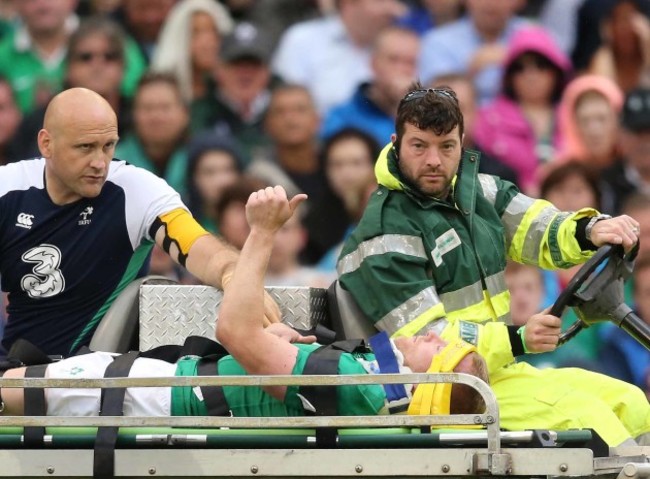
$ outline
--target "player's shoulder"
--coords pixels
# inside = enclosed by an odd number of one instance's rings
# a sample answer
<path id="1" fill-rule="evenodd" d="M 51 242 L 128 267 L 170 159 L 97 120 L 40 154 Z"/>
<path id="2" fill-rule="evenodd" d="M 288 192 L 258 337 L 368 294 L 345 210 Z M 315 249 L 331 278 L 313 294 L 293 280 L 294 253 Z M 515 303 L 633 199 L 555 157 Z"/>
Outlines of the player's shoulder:
<path id="1" fill-rule="evenodd" d="M 107 181 L 115 184 L 123 189 L 141 189 L 145 187 L 150 188 L 154 187 L 165 188 L 170 188 L 164 179 L 159 177 L 147 169 L 133 165 L 123 160 L 113 159 L 110 164 L 107 177 Z"/>
<path id="2" fill-rule="evenodd" d="M 31 188 L 41 189 L 44 188 L 44 174 L 45 160 L 42 158 L 34 158 L 36 159 L 25 160 L 6 164 L 0 167 L 0 198 L 13 191 L 25 191 Z"/>

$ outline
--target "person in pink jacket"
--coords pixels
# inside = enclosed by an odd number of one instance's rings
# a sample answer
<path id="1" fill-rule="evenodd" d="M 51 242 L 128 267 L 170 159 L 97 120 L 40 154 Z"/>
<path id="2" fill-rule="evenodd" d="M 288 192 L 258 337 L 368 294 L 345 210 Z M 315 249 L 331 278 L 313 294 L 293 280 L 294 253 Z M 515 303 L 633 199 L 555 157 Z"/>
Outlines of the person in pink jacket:
<path id="1" fill-rule="evenodd" d="M 623 104 L 623 93 L 613 80 L 603 76 L 587 74 L 579 77 L 570 82 L 566 88 L 559 106 L 559 127 L 563 134 L 563 144 L 556 157 L 558 162 L 576 161 L 587 163 L 599 171 L 611 165 L 619 155 L 617 148 L 618 118 Z"/>
<path id="2" fill-rule="evenodd" d="M 518 177 L 518 183 L 525 192 L 532 194 L 537 193 L 538 182 L 536 173 L 539 165 L 552 159 L 561 143 L 561 133 L 557 123 L 556 105 L 569 78 L 571 67 L 569 59 L 563 54 L 550 35 L 540 27 L 531 25 L 516 32 L 511 41 L 505 61 L 501 92 L 497 98 L 479 111 L 474 132 L 475 141 L 482 150 L 514 169 Z"/>

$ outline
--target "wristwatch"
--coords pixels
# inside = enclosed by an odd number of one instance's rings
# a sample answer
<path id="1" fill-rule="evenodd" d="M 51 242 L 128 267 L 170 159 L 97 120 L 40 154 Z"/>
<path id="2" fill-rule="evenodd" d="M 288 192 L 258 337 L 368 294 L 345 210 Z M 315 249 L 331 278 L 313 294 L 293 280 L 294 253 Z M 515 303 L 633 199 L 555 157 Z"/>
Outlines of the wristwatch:
<path id="1" fill-rule="evenodd" d="M 609 219 L 613 218 L 609 215 L 605 214 L 598 214 L 590 219 L 585 228 L 585 236 L 587 240 L 593 243 L 591 239 L 591 232 L 593 227 L 597 222 L 603 220 Z"/>

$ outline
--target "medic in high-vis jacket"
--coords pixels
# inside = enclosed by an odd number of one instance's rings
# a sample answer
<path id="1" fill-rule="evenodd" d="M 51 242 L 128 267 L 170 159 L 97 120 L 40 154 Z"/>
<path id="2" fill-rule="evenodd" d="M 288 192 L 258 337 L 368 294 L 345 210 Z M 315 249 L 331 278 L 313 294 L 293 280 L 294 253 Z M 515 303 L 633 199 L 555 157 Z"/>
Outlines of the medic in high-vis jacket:
<path id="1" fill-rule="evenodd" d="M 525 196 L 512 184 L 495 177 L 478 173 L 479 153 L 462 150 L 463 118 L 456 96 L 451 89 L 424 89 L 418 84 L 400 103 L 396 123 L 396 134 L 382 152 L 375 168 L 379 188 L 373 193 L 359 225 L 344 245 L 337 267 L 341 285 L 351 293 L 366 316 L 372 320 L 376 328 L 387 332 L 394 337 L 420 335 L 432 330 L 442 331 L 441 320 L 467 328 L 473 323 L 510 322 L 510 296 L 503 278 L 507 258 L 548 269 L 566 268 L 586 261 L 598 247 L 608 243 L 621 244 L 628 251 L 638 242 L 639 223 L 631 217 L 608 218 L 592 209 L 582 209 L 576 212 L 561 212 L 550 203 Z M 481 352 L 486 355 L 492 384 L 500 404 L 503 423 L 505 428 L 539 427 L 546 414 L 573 414 L 574 407 L 561 407 L 576 400 L 558 371 L 546 373 L 527 366 L 496 362 L 492 358 L 510 354 L 510 362 L 514 362 L 510 345 L 498 340 Z M 628 399 L 617 395 L 626 387 L 603 377 L 575 371 L 571 376 L 571 387 L 589 396 L 580 414 L 587 415 L 604 405 L 615 411 L 614 396 L 624 402 Z M 633 436 L 650 430 L 650 413 L 645 400 L 628 429 Z M 623 432 L 605 434 L 607 442 L 613 445 L 625 440 Z M 567 427 L 581 427 L 582 420 L 567 418 Z M 559 319 L 540 312 L 549 324 L 559 324 Z M 639 391 L 629 391 L 630 402 L 640 401 Z M 546 380 L 548 373 L 558 380 Z M 557 339 L 547 349 L 556 347 Z"/>

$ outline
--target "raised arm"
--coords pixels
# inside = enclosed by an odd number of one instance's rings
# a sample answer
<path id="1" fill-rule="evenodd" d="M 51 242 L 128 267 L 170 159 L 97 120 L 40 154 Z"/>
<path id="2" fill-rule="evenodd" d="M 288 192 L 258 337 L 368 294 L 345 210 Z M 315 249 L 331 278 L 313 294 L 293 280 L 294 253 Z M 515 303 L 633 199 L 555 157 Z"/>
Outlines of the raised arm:
<path id="1" fill-rule="evenodd" d="M 230 282 L 238 256 L 238 252 L 228 244 L 204 230 L 186 210 L 177 209 L 159 217 L 158 224 L 154 237 L 157 244 L 170 255 L 173 260 L 183 266 L 192 274 L 205 284 L 225 290 Z M 279 309 L 273 300 L 265 293 L 264 298 L 265 314 L 260 317 L 265 325 L 280 321 Z"/>
<path id="2" fill-rule="evenodd" d="M 290 374 L 294 367 L 298 348 L 264 329 L 261 320 L 264 314 L 264 287 L 263 280 L 273 245 L 274 236 L 279 229 L 292 215 L 298 204 L 306 199 L 306 195 L 298 195 L 289 201 L 283 187 L 267 188 L 251 194 L 246 206 L 246 215 L 251 229 L 238 260 L 230 283 L 224 294 L 217 324 L 217 338 L 249 374 Z M 286 387 L 267 388 L 267 392 L 280 399 L 284 398 Z"/>

